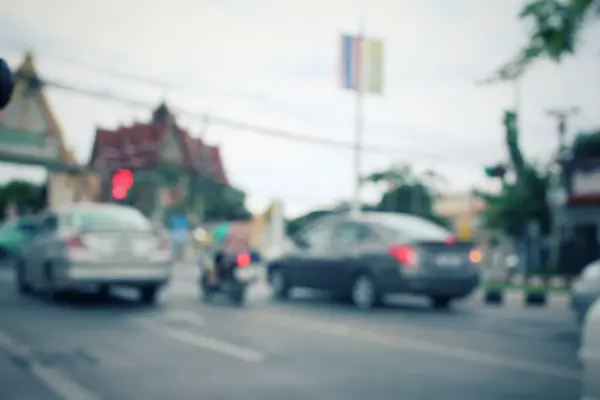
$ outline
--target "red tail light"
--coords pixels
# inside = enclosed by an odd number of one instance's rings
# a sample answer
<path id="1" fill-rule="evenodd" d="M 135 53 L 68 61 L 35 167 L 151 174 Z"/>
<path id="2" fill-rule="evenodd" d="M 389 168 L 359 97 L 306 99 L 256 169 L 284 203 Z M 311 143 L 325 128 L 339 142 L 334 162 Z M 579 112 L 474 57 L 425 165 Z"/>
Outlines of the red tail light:
<path id="1" fill-rule="evenodd" d="M 72 236 L 74 237 L 67 238 L 65 241 L 65 245 L 68 247 L 74 248 L 78 247 L 81 248 L 81 247 L 85 247 L 83 240 L 80 236 Z"/>
<path id="2" fill-rule="evenodd" d="M 417 266 L 418 262 L 418 255 L 414 248 L 407 246 L 393 246 L 389 248 L 389 253 L 393 256 L 404 266 L 412 268 Z"/>
<path id="3" fill-rule="evenodd" d="M 444 244 L 447 245 L 453 245 L 457 244 L 458 241 L 456 237 L 450 236 L 452 237 L 449 237 L 444 240 Z"/>
<path id="4" fill-rule="evenodd" d="M 242 253 L 237 256 L 236 261 L 238 267 L 245 267 L 251 264 L 251 258 L 250 254 L 246 253 Z"/>

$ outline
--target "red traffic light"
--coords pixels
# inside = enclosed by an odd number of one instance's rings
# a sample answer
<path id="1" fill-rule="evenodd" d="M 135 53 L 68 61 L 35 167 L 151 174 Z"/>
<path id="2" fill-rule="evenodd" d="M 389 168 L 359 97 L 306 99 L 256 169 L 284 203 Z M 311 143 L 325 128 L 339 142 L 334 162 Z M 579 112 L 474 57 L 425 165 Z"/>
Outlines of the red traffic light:
<path id="1" fill-rule="evenodd" d="M 114 187 L 120 187 L 118 186 L 124 187 L 129 190 L 133 184 L 134 177 L 132 171 L 126 169 L 122 169 L 115 172 L 113 176 L 112 182 Z"/>
<path id="2" fill-rule="evenodd" d="M 133 186 L 134 176 L 132 170 L 122 169 L 115 172 L 112 179 L 112 197 L 116 200 L 124 200 L 127 196 L 128 190 Z"/>
<path id="3" fill-rule="evenodd" d="M 126 187 L 122 186 L 114 186 L 112 190 L 112 195 L 114 199 L 118 200 L 122 200 L 126 198 L 128 190 Z"/>

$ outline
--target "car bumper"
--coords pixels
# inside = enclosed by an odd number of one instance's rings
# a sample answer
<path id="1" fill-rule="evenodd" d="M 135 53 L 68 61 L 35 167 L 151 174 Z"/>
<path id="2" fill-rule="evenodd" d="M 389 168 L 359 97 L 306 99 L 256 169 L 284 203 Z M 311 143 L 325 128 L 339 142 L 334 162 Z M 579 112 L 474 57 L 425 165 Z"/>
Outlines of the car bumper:
<path id="1" fill-rule="evenodd" d="M 62 288 L 74 288 L 84 286 L 101 285 L 105 284 L 134 286 L 143 285 L 164 285 L 169 281 L 172 268 L 170 264 L 162 264 L 118 265 L 72 264 L 67 264 L 63 265 L 55 276 L 55 283 Z"/>
<path id="2" fill-rule="evenodd" d="M 423 275 L 407 276 L 404 277 L 404 284 L 392 292 L 401 292 L 431 296 L 447 296 L 455 298 L 460 298 L 469 296 L 479 286 L 479 275 L 473 273 L 472 275 L 449 277 L 435 277 Z"/>

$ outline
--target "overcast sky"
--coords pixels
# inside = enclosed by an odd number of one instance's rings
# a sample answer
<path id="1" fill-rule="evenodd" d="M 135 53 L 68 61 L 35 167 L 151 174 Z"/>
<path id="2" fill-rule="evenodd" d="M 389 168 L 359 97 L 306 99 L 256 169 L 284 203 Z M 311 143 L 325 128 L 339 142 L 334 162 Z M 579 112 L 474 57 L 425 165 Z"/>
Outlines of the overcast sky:
<path id="1" fill-rule="evenodd" d="M 223 117 L 283 130 L 342 141 L 353 141 L 355 115 L 354 96 L 339 89 L 339 34 L 356 32 L 360 2 L 351 0 L 1 0 L 0 5 L 0 54 L 16 66 L 27 48 L 33 49 L 41 76 L 83 88 L 107 91 L 155 105 L 164 97 L 172 107 L 199 114 L 207 111 Z M 478 87 L 475 83 L 516 52 L 525 39 L 528 27 L 516 21 L 522 0 L 365 0 L 367 33 L 385 41 L 385 95 L 365 99 L 365 143 L 388 151 L 364 154 L 364 173 L 396 163 L 409 163 L 438 171 L 448 179 L 448 191 L 486 185 L 481 166 L 505 158 L 501 120 L 502 110 L 513 104 L 513 88 L 509 85 Z M 350 197 L 353 190 L 351 151 L 305 144 L 211 124 L 205 136 L 210 142 L 221 145 L 227 172 L 232 182 L 248 192 L 250 208 L 258 210 L 273 198 L 283 199 L 290 214 Z M 598 26 L 587 30 L 579 56 L 558 66 L 545 62 L 538 63 L 522 80 L 522 144 L 527 155 L 545 160 L 557 145 L 555 122 L 544 115 L 545 108 L 579 106 L 583 112 L 570 123 L 572 131 L 600 126 L 600 39 Z M 96 126 L 113 127 L 147 119 L 151 110 L 96 99 L 71 92 L 48 89 L 50 99 L 70 145 L 76 149 L 80 161 L 87 161 Z M 143 84 L 91 69 L 89 65 L 107 67 L 169 84 L 161 87 Z M 41 179 L 42 173 L 5 165 L 0 167 L 0 180 L 18 177 Z M 201 117 L 180 113 L 178 121 L 198 135 L 203 125 Z M 378 192 L 373 188 L 365 191 L 365 199 L 374 199 Z"/>

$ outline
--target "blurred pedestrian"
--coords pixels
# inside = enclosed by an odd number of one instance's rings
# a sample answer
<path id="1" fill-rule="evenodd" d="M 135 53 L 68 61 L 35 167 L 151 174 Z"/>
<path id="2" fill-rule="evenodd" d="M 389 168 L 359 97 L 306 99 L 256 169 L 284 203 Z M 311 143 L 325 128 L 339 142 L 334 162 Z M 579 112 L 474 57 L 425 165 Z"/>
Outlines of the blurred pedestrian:
<path id="1" fill-rule="evenodd" d="M 8 65 L 4 60 L 5 59 L 0 58 L 0 109 L 4 109 L 8 104 L 12 96 L 14 88 L 14 81 L 11 69 Z"/>

